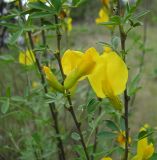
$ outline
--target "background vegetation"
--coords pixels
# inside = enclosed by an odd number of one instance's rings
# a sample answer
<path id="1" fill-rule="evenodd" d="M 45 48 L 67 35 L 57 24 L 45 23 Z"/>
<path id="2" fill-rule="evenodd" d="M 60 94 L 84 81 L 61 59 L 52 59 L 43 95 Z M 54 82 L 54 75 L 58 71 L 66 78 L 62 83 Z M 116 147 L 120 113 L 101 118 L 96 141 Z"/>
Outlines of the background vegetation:
<path id="1" fill-rule="evenodd" d="M 17 159 L 24 160 L 46 160 L 57 159 L 56 138 L 57 136 L 54 131 L 50 112 L 48 106 L 48 102 L 56 102 L 60 129 L 60 136 L 64 143 L 66 155 L 70 159 L 78 154 L 84 154 L 78 142 L 79 140 L 76 127 L 73 122 L 70 114 L 64 107 L 66 100 L 62 94 L 55 94 L 50 92 L 49 94 L 43 94 L 43 88 L 40 82 L 40 76 L 34 66 L 28 67 L 19 64 L 18 56 L 21 49 L 26 49 L 26 44 L 22 39 L 18 38 L 18 42 L 13 44 L 13 40 L 10 35 L 15 32 L 11 25 L 17 23 L 16 18 L 9 22 L 10 26 L 1 25 L 0 32 L 1 35 L 0 44 L 0 106 L 1 110 L 0 115 L 0 160 L 13 160 Z M 129 69 L 129 83 L 133 85 L 132 80 L 136 77 L 136 87 L 139 89 L 135 97 L 130 103 L 130 116 L 129 114 L 130 132 L 132 138 L 136 138 L 139 128 L 146 123 L 156 129 L 157 113 L 157 98 L 156 100 L 157 90 L 156 84 L 157 76 L 157 65 L 156 61 L 157 57 L 156 45 L 157 39 L 156 33 L 157 29 L 156 25 L 157 17 L 156 9 L 157 1 L 151 0 L 145 7 L 145 0 L 143 0 L 136 13 L 146 9 L 151 11 L 146 16 L 147 29 L 146 36 L 144 63 L 140 78 L 135 76 L 139 73 L 141 58 L 143 54 L 143 46 L 144 26 L 139 26 L 129 33 L 126 45 L 129 50 L 127 61 Z M 102 46 L 99 42 L 103 42 L 110 43 L 111 39 L 109 30 L 103 26 L 95 24 L 95 19 L 102 4 L 99 0 L 87 0 L 77 7 L 72 9 L 70 14 L 73 20 L 73 28 L 69 36 L 69 48 L 76 50 L 80 50 L 84 51 L 92 46 L 102 51 Z M 86 81 L 80 83 L 75 93 L 72 97 L 75 111 L 79 121 L 83 123 L 82 130 L 85 137 L 85 142 L 89 140 L 90 144 L 88 149 L 91 150 L 94 139 L 94 132 L 92 132 L 93 125 L 97 125 L 97 121 L 102 130 L 110 130 L 105 124 L 105 120 L 114 119 L 116 114 L 108 100 L 104 100 L 100 102 L 95 98 L 93 93 Z M 115 149 L 114 156 L 116 157 L 122 152 L 120 146 L 116 151 L 114 143 L 116 140 L 112 139 L 113 145 L 109 146 L 110 142 L 108 135 L 104 135 L 100 132 L 98 138 L 99 142 L 96 158 L 99 159 L 109 152 Z M 42 58 L 41 63 L 49 62 L 56 66 L 55 56 L 49 53 L 47 59 L 43 58 L 43 50 L 44 46 L 42 41 L 42 37 L 39 37 L 36 42 L 36 47 L 39 51 L 38 57 Z M 57 50 L 56 41 L 56 33 L 53 28 L 45 32 L 47 39 L 47 44 L 52 52 Z M 7 3 L 2 0 L 0 4 L 1 17 L 6 11 L 10 16 L 13 9 L 15 14 L 18 9 L 17 2 Z M 66 35 L 62 32 L 61 49 L 61 55 L 67 48 Z M 99 117 L 103 116 L 99 122 L 98 117 L 100 104 L 104 111 Z M 39 26 L 41 22 L 38 20 L 34 20 L 34 25 Z M 117 28 L 114 35 L 119 37 L 119 32 Z M 156 140 L 156 136 L 154 133 L 151 139 Z M 55 73 L 60 76 L 57 70 Z M 1 18 L 1 22 L 6 20 Z M 51 20 L 48 18 L 47 23 Z M 92 133 L 91 138 L 89 135 Z M 144 18 L 140 21 L 144 21 Z M 33 34 L 38 33 L 38 31 Z"/>

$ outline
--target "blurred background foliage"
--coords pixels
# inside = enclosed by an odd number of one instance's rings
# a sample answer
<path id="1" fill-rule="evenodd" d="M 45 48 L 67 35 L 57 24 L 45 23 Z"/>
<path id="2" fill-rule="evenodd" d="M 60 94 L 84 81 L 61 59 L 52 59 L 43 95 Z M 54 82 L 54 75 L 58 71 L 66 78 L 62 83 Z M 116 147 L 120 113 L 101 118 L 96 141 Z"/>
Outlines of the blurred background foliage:
<path id="1" fill-rule="evenodd" d="M 61 134 L 66 150 L 67 157 L 72 155 L 71 150 L 82 152 L 81 147 L 76 144 L 78 140 L 78 136 L 75 131 L 76 129 L 71 121 L 69 113 L 65 112 L 64 105 L 65 100 L 63 96 L 59 94 L 53 94 L 43 95 L 42 88 L 40 84 L 39 76 L 36 72 L 35 68 L 28 68 L 19 64 L 18 59 L 19 52 L 21 48 L 25 48 L 24 43 L 21 47 L 14 45 L 6 45 L 6 44 L 0 47 L 0 94 L 1 98 L 0 129 L 0 160 L 37 160 L 41 159 L 43 160 L 56 159 L 55 152 L 56 154 L 56 136 L 53 130 L 48 105 L 49 100 L 57 103 L 59 114 Z M 156 128 L 157 114 L 157 101 L 156 97 L 157 93 L 157 88 L 156 84 L 157 76 L 157 53 L 156 49 L 157 35 L 156 37 L 157 29 L 157 12 L 156 8 L 157 4 L 157 0 L 151 0 L 147 9 L 151 11 L 147 16 L 148 27 L 147 38 L 147 49 L 144 64 L 144 68 L 142 73 L 142 77 L 139 84 L 141 88 L 138 92 L 131 109 L 132 111 L 130 118 L 130 126 L 132 135 L 138 131 L 140 126 L 147 123 Z M 102 46 L 97 42 L 110 42 L 110 32 L 103 26 L 97 26 L 94 19 L 98 16 L 98 12 L 101 7 L 101 3 L 100 0 L 87 0 L 77 8 L 73 8 L 70 15 L 73 19 L 73 29 L 70 35 L 70 48 L 78 50 L 85 50 L 90 47 L 93 46 L 102 51 Z M 90 89 L 86 82 L 82 82 L 79 86 L 74 96 L 73 94 L 74 104 L 79 107 L 75 108 L 80 121 L 86 121 L 83 127 L 84 135 L 86 139 L 89 132 L 85 127 L 94 125 L 95 117 L 98 112 L 98 107 L 96 108 L 99 102 L 95 99 L 92 98 L 94 94 L 92 91 L 84 92 Z M 129 38 L 127 41 L 127 48 L 130 48 L 129 55 L 127 59 L 130 72 L 130 81 L 135 77 L 138 72 L 140 59 L 141 59 L 141 47 L 143 39 L 143 25 L 129 33 Z M 99 122 L 101 128 L 104 128 L 104 121 L 116 114 L 108 102 L 109 101 L 103 100 L 100 105 L 108 107 L 103 107 L 105 114 L 103 119 Z M 102 142 L 99 147 L 105 151 L 100 153 L 96 156 L 100 157 L 114 146 L 114 141 L 112 141 L 113 146 L 109 147 L 110 139 L 107 142 L 108 135 L 100 134 L 99 141 Z M 50 31 L 46 33 L 48 44 L 53 50 L 56 50 L 56 40 L 54 31 Z M 7 3 L 3 3 L 3 0 L 0 1 L 0 13 L 4 9 L 8 10 L 11 6 L 12 9 L 14 6 Z M 66 38 L 63 34 L 62 43 L 62 53 L 66 48 Z M 143 0 L 139 10 L 145 10 L 145 0 Z M 3 33 L 4 27 L 0 27 L 1 38 Z M 55 65 L 54 57 L 50 54 L 50 58 Z M 115 155 L 122 151 L 119 147 Z M 88 111 L 86 119 L 83 117 Z M 40 37 L 38 44 L 42 43 Z M 70 140 L 66 137 L 73 137 Z M 118 36 L 118 31 L 114 34 Z M 39 54 L 38 57 L 43 56 Z M 110 137 L 113 138 L 115 134 Z"/>

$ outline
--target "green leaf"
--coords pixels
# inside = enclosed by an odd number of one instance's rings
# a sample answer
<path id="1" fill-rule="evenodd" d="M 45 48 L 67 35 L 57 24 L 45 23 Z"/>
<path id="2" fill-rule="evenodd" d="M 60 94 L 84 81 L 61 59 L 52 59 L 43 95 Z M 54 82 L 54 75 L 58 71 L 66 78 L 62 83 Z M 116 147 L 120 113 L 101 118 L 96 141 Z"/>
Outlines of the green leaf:
<path id="1" fill-rule="evenodd" d="M 98 137 L 103 138 L 112 139 L 118 136 L 117 135 L 117 134 L 112 132 L 106 131 L 102 131 L 98 133 Z"/>
<path id="2" fill-rule="evenodd" d="M 74 132 L 71 134 L 72 139 L 76 140 L 77 141 L 81 140 L 80 139 L 80 137 L 78 133 Z"/>
<path id="3" fill-rule="evenodd" d="M 7 55 L 0 55 L 0 61 L 8 62 L 12 62 L 15 61 L 14 57 L 11 55 L 5 54 Z"/>
<path id="4" fill-rule="evenodd" d="M 73 0 L 72 3 L 73 6 L 76 7 L 77 7 L 86 1 L 87 0 Z"/>
<path id="5" fill-rule="evenodd" d="M 109 120 L 105 120 L 106 122 L 106 126 L 112 130 L 113 130 L 116 131 L 114 130 L 118 131 L 121 130 L 119 128 L 113 121 Z"/>
<path id="6" fill-rule="evenodd" d="M 10 29 L 18 29 L 18 26 L 14 24 L 10 23 L 1 22 L 0 25 L 3 26 L 4 26 Z"/>
<path id="7" fill-rule="evenodd" d="M 7 15 L 0 17 L 0 20 L 8 20 L 13 18 L 18 15 L 14 14 L 10 14 L 8 15 Z"/>
<path id="8" fill-rule="evenodd" d="M 111 39 L 111 43 L 113 47 L 113 48 L 115 51 L 118 47 L 120 40 L 120 38 L 116 36 Z"/>
<path id="9" fill-rule="evenodd" d="M 154 153 L 152 157 L 151 156 L 150 160 L 157 160 L 157 153 Z"/>
<path id="10" fill-rule="evenodd" d="M 6 99 L 3 103 L 1 107 L 1 111 L 4 115 L 9 109 L 9 98 L 6 98 Z"/>
<path id="11" fill-rule="evenodd" d="M 138 74 L 137 74 L 131 82 L 128 88 L 128 94 L 129 96 L 133 96 L 141 87 L 137 86 L 139 85 L 140 77 L 142 75 Z"/>
<path id="12" fill-rule="evenodd" d="M 144 16 L 149 13 L 151 12 L 147 10 L 145 11 L 143 11 L 139 13 L 132 17 L 132 18 L 137 20 L 138 19 Z"/>
<path id="13" fill-rule="evenodd" d="M 8 98 L 11 97 L 11 87 L 7 87 L 6 91 L 6 95 Z"/>
<path id="14" fill-rule="evenodd" d="M 43 17 L 47 18 L 45 17 L 51 17 L 52 15 L 52 13 L 41 11 L 39 12 L 37 12 L 30 14 L 29 18 L 34 19 L 41 18 L 45 18 Z"/>
<path id="15" fill-rule="evenodd" d="M 148 132 L 144 130 L 145 131 L 141 131 L 138 135 L 138 140 L 144 139 L 142 138 L 146 136 Z"/>
<path id="16" fill-rule="evenodd" d="M 88 102 L 88 103 L 86 107 L 89 114 L 95 111 L 98 106 L 100 102 L 93 98 Z"/>
<path id="17" fill-rule="evenodd" d="M 140 140 L 149 136 L 153 134 L 153 131 L 148 132 L 148 130 L 145 130 L 141 131 L 138 135 L 138 140 Z"/>
<path id="18" fill-rule="evenodd" d="M 52 7 L 49 7 L 40 1 L 36 2 L 28 3 L 28 7 L 32 9 L 36 9 L 45 11 L 50 12 L 50 13 L 54 11 Z"/>
<path id="19" fill-rule="evenodd" d="M 16 42 L 23 32 L 23 29 L 22 28 L 16 32 L 10 37 L 9 42 L 9 43 L 13 45 L 15 42 L 16 44 Z"/>
<path id="20" fill-rule="evenodd" d="M 12 101 L 19 102 L 26 102 L 26 99 L 20 96 L 12 96 L 11 99 Z"/>
<path id="21" fill-rule="evenodd" d="M 62 4 L 61 0 L 51 0 L 52 3 L 57 13 L 59 13 L 61 9 L 62 5 Z"/>

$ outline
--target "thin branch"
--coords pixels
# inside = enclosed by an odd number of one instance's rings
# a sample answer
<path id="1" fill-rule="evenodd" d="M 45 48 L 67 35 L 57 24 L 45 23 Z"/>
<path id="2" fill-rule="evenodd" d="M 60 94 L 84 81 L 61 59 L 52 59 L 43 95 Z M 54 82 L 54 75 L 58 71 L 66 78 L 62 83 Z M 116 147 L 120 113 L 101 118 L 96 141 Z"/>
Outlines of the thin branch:
<path id="1" fill-rule="evenodd" d="M 54 121 L 54 127 L 57 135 L 61 134 L 60 133 L 58 125 L 58 114 L 56 108 L 55 103 L 49 103 L 49 105 L 52 117 Z M 45 84 L 47 84 L 44 82 L 46 82 L 43 74 L 41 64 L 40 66 L 39 58 L 38 60 L 36 53 L 35 55 L 36 63 L 38 70 L 40 74 L 41 80 L 41 82 L 44 88 L 45 93 L 48 93 L 48 90 Z M 59 159 L 61 160 L 65 160 L 65 156 L 63 144 L 61 139 L 58 135 L 57 137 L 58 145 L 58 151 L 59 149 L 58 155 L 59 153 Z M 32 38 L 31 33 L 29 30 L 28 35 L 32 50 L 33 48 L 34 50 L 34 44 Z"/>
<path id="2" fill-rule="evenodd" d="M 65 156 L 64 149 L 62 141 L 63 140 L 59 137 L 60 133 L 58 125 L 58 115 L 57 110 L 55 104 L 56 103 L 51 102 L 53 103 L 49 103 L 49 107 L 51 112 L 51 115 L 53 119 L 54 123 L 54 128 L 57 135 L 57 143 L 58 141 L 57 145 L 58 151 L 59 160 L 65 160 Z M 39 60 L 36 54 L 35 53 L 35 58 L 37 67 L 40 75 L 42 86 L 43 84 L 45 94 L 49 92 L 48 91 L 46 84 L 45 86 L 46 83 L 44 75 L 42 71 L 42 68 Z M 32 51 L 34 48 L 34 44 L 31 31 L 26 32 L 28 33 L 28 36 L 30 44 Z M 21 0 L 19 0 L 19 5 L 21 10 L 23 9 Z M 23 21 L 25 22 L 25 20 L 23 17 Z"/>
<path id="3" fill-rule="evenodd" d="M 124 160 L 128 160 L 129 146 L 129 129 L 128 114 L 129 110 L 128 112 L 129 102 L 130 98 L 129 97 L 127 94 L 127 87 L 124 92 L 124 113 L 125 129 L 125 147 Z M 124 30 L 124 29 L 123 25 L 119 25 L 120 38 L 121 42 L 121 48 L 123 55 L 123 59 L 125 63 L 126 61 L 126 50 L 125 46 L 127 35 Z M 118 15 L 121 16 L 122 16 L 121 13 L 122 11 L 121 2 L 122 1 L 118 0 Z"/>
<path id="4" fill-rule="evenodd" d="M 83 147 L 86 157 L 87 160 L 90 160 L 88 153 L 87 148 L 85 144 L 84 138 L 81 130 L 81 126 L 80 122 L 78 122 L 76 115 L 73 108 L 74 108 L 72 102 L 71 97 L 69 91 L 65 91 L 67 92 L 67 98 L 69 105 L 68 111 L 71 113 L 73 119 L 78 131 L 78 133 L 80 137 L 80 141 Z M 56 28 L 57 42 L 57 46 L 58 54 L 57 52 L 56 56 L 60 70 L 62 75 L 63 81 L 65 81 L 63 80 L 67 77 L 65 77 L 61 63 L 61 59 L 60 55 L 61 47 L 60 45 L 61 41 L 61 34 L 60 32 L 58 18 L 56 14 L 55 16 L 55 21 L 57 29 Z"/>

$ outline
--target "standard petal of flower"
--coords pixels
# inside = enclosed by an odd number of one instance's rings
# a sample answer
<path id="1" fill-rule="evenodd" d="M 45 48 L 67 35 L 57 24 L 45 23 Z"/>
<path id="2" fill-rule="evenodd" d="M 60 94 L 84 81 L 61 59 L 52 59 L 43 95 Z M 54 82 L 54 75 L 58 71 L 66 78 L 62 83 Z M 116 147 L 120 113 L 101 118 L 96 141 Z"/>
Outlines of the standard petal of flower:
<path id="1" fill-rule="evenodd" d="M 80 61 L 82 57 L 83 53 L 78 51 L 71 50 L 67 50 L 64 54 L 61 61 L 63 69 L 63 71 L 65 75 L 69 75 L 72 70 L 76 68 L 76 67 Z"/>
<path id="2" fill-rule="evenodd" d="M 64 82 L 64 85 L 65 89 L 69 89 L 79 80 L 81 80 L 85 78 L 86 76 L 91 74 L 94 69 L 96 65 L 96 63 L 95 56 L 97 55 L 89 50 L 87 50 L 81 57 L 81 59 L 80 59 L 78 64 L 74 64 L 76 65 L 74 68 L 69 74 L 66 78 Z"/>
<path id="3" fill-rule="evenodd" d="M 86 54 L 83 54 L 82 58 L 78 65 L 78 69 L 80 74 L 82 75 L 80 76 L 83 76 L 91 74 L 91 73 L 94 69 L 96 65 L 97 60 L 99 57 L 99 55 L 95 48 L 90 48 L 84 53 Z"/>
<path id="4" fill-rule="evenodd" d="M 128 70 L 126 65 L 122 59 L 114 52 L 109 52 L 111 53 L 104 53 L 103 56 L 105 60 L 106 58 L 107 64 L 107 68 L 106 73 L 107 71 L 106 75 L 107 73 L 107 79 L 112 89 L 112 91 L 114 95 L 118 95 L 124 92 L 128 78 Z"/>

